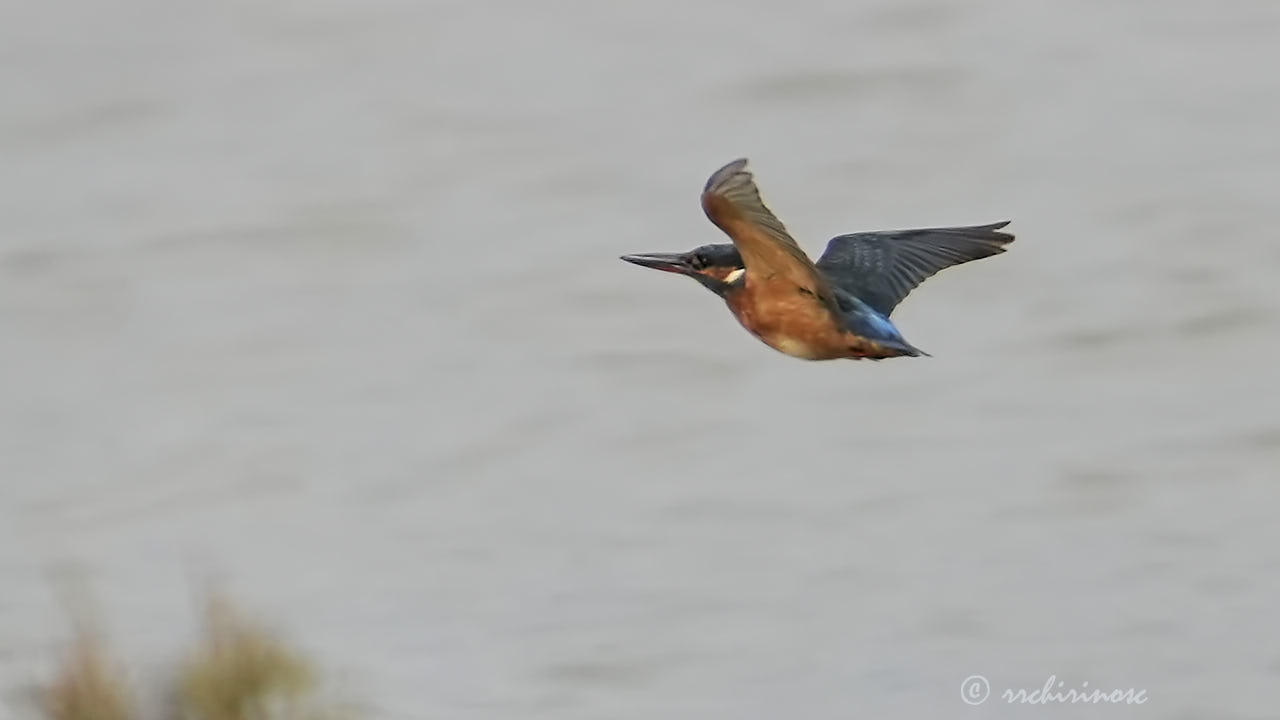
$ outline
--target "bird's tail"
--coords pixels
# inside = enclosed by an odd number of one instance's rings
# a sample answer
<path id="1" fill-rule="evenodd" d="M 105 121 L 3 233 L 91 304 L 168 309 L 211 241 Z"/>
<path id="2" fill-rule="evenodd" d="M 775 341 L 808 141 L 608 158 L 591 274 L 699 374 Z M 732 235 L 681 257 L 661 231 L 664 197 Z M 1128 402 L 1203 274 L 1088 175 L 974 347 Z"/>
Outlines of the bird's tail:
<path id="1" fill-rule="evenodd" d="M 932 357 L 931 354 L 907 343 L 903 342 L 902 347 L 903 355 L 910 357 Z"/>
<path id="2" fill-rule="evenodd" d="M 908 343 L 904 340 L 890 340 L 887 339 L 874 341 L 881 348 L 882 354 L 867 356 L 871 359 L 879 360 L 897 357 L 932 357 L 932 355 Z"/>

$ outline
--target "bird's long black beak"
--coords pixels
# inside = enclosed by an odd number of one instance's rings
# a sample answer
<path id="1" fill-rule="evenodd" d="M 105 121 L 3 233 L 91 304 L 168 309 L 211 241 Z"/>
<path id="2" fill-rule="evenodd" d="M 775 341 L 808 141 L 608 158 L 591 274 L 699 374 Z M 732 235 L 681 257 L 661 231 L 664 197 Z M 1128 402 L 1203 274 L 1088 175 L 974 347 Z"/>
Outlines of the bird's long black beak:
<path id="1" fill-rule="evenodd" d="M 649 253 L 643 254 L 622 255 L 619 259 L 645 267 L 679 274 L 692 275 L 694 271 L 685 258 L 685 254 L 671 253 Z"/>

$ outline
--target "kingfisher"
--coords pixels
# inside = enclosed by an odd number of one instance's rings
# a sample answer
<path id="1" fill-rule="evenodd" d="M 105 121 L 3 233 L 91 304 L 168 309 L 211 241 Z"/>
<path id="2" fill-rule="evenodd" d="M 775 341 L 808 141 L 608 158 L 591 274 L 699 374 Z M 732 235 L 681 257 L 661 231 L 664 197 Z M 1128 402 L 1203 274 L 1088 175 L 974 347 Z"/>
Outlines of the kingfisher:
<path id="1" fill-rule="evenodd" d="M 640 266 L 690 276 L 724 300 L 740 325 L 771 348 L 804 360 L 871 359 L 929 355 L 907 342 L 890 319 L 893 309 L 921 282 L 945 268 L 1002 253 L 1015 236 L 1001 231 L 1010 221 L 971 226 L 862 232 L 832 237 L 821 257 L 814 264 L 762 200 L 745 158 L 724 165 L 708 179 L 700 200 L 706 216 L 730 238 L 733 244 L 708 244 L 683 253 L 654 253 L 623 255 L 621 259 Z"/>

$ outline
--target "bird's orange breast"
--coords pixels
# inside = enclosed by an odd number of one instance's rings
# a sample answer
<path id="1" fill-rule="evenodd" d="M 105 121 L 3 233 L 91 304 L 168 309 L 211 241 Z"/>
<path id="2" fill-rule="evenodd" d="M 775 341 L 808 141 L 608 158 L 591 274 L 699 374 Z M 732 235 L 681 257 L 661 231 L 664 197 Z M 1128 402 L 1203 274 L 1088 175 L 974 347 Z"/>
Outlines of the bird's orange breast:
<path id="1" fill-rule="evenodd" d="M 743 327 L 771 347 L 790 356 L 811 360 L 831 359 L 849 356 L 846 335 L 827 306 L 815 297 L 786 282 L 755 281 L 748 283 L 737 291 L 726 294 L 726 302 Z"/>
<path id="2" fill-rule="evenodd" d="M 769 346 L 789 356 L 809 360 L 826 360 L 842 358 L 885 358 L 900 355 L 899 351 L 884 347 L 874 341 L 848 332 L 824 302 L 787 282 L 754 281 L 724 295 L 728 306 L 743 327 Z"/>

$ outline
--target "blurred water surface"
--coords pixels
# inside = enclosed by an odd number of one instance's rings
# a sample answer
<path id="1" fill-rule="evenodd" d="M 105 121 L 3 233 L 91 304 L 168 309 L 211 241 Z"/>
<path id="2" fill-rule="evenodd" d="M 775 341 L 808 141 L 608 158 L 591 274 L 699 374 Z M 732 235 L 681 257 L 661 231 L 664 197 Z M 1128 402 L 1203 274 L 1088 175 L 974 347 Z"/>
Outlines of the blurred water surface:
<path id="1" fill-rule="evenodd" d="M 192 589 L 210 577 L 300 639 L 382 718 L 943 717 L 962 712 L 960 681 L 983 673 L 995 688 L 1039 688 L 1051 673 L 1073 686 L 1146 688 L 1145 718 L 1273 718 L 1279 677 L 1280 531 L 1277 527 L 1280 393 L 1280 203 L 1280 6 L 1272 1 L 682 2 L 169 2 L 0 4 L 0 625 L 0 687 L 21 686 L 47 670 L 66 628 L 49 576 L 67 565 L 82 568 L 126 657 L 163 659 L 192 631 Z M 1019 239 L 1007 255 L 940 275 L 917 290 L 894 317 L 932 360 L 807 364 L 768 351 L 697 284 L 617 262 L 620 252 L 678 250 L 721 239 L 696 205 L 704 177 L 738 155 L 750 155 L 768 201 L 811 253 L 841 231 L 1012 220 Z M 1011 708 L 993 697 L 981 715 L 1129 716 L 1134 708 Z"/>

